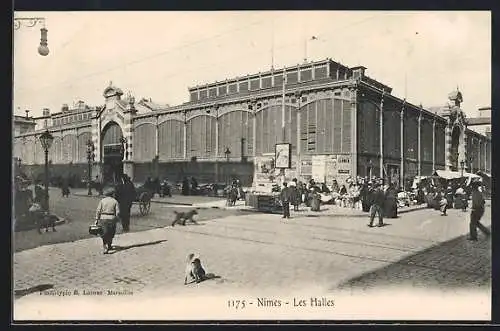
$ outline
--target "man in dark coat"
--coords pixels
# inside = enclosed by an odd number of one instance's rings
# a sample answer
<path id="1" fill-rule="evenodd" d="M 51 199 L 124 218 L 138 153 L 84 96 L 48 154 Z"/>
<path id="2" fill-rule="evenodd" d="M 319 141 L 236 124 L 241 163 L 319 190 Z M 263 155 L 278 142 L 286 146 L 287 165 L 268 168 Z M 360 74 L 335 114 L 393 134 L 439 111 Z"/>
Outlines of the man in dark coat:
<path id="1" fill-rule="evenodd" d="M 484 213 L 484 209 L 485 201 L 482 193 L 480 188 L 480 184 L 476 183 L 473 183 L 472 188 L 472 205 L 470 217 L 470 235 L 467 240 L 478 241 L 477 234 L 477 228 L 479 228 L 486 236 L 490 236 L 490 230 L 484 226 L 480 221 L 480 220 Z"/>
<path id="2" fill-rule="evenodd" d="M 384 210 L 384 214 L 386 217 L 393 218 L 397 217 L 397 194 L 395 189 L 392 183 L 391 183 L 387 189 L 385 193 Z"/>
<path id="3" fill-rule="evenodd" d="M 284 182 L 283 185 L 283 189 L 281 190 L 280 197 L 282 203 L 283 211 L 283 217 L 281 218 L 290 218 L 290 201 L 292 197 L 292 193 L 286 182 Z"/>
<path id="4" fill-rule="evenodd" d="M 182 184 L 182 195 L 186 195 L 185 196 L 189 195 L 190 188 L 189 186 L 189 182 L 187 177 L 184 177 Z"/>
<path id="5" fill-rule="evenodd" d="M 371 192 L 371 196 L 370 198 L 371 202 L 370 213 L 370 221 L 368 225 L 369 227 L 373 227 L 374 218 L 378 213 L 378 226 L 381 227 L 383 226 L 383 207 L 385 198 L 384 193 L 380 187 L 379 183 L 373 183 L 374 187 Z"/>
<path id="6" fill-rule="evenodd" d="M 360 192 L 360 198 L 362 202 L 362 209 L 364 212 L 368 212 L 370 208 L 370 189 L 369 184 L 365 181 L 362 185 Z"/>
<path id="7" fill-rule="evenodd" d="M 122 181 L 118 183 L 115 189 L 116 199 L 118 200 L 120 212 L 119 212 L 123 230 L 125 232 L 130 232 L 130 216 L 132 204 L 136 197 L 136 193 L 135 188 L 131 180 L 127 175 L 122 175 Z"/>
<path id="8" fill-rule="evenodd" d="M 292 182 L 290 186 L 291 193 L 292 197 L 291 202 L 292 203 L 294 207 L 294 211 L 298 211 L 299 203 L 300 205 L 301 194 L 300 190 L 298 186 L 298 182 L 296 178 L 293 178 Z"/>
<path id="9" fill-rule="evenodd" d="M 196 179 L 194 178 L 196 177 L 191 177 L 191 195 L 196 195 L 198 191 L 198 183 Z"/>

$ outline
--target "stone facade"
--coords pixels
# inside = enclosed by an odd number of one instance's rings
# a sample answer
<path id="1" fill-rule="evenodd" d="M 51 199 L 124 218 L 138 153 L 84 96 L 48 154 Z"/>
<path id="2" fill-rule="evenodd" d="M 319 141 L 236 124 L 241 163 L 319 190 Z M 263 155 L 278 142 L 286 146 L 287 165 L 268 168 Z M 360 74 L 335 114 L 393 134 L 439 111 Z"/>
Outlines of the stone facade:
<path id="1" fill-rule="evenodd" d="M 365 67 L 348 68 L 327 58 L 326 60 L 190 88 L 190 101 L 179 106 L 147 107 L 130 96 L 122 99 L 123 92 L 111 84 L 104 91 L 104 106 L 83 109 L 78 111 L 89 115 L 77 121 L 64 120 L 64 114 L 75 117 L 72 110 L 51 115 L 53 124 L 49 129 L 56 138 L 50 152 L 51 165 L 75 170 L 83 177 L 85 172 L 87 141 L 91 140 L 97 148 L 92 173 L 105 176 L 106 151 L 118 143 L 118 135 L 124 138 L 122 169 L 137 181 L 142 181 L 148 176 L 166 177 L 175 181 L 191 175 L 200 178 L 201 182 L 225 181 L 236 174 L 247 183 L 274 180 L 284 173 L 274 167 L 274 150 L 277 143 L 291 143 L 291 168 L 284 170 L 285 180 L 314 178 L 319 181 L 336 179 L 342 183 L 350 176 L 382 176 L 399 183 L 415 175 L 430 175 L 437 169 L 455 169 L 457 164 L 452 155 L 458 154 L 458 159 L 471 159 L 466 169 L 490 171 L 491 139 L 467 129 L 459 102 L 447 111 L 436 113 L 393 96 L 391 88 L 365 75 Z M 16 135 L 14 141 L 14 156 L 20 156 L 27 167 L 34 169 L 43 162 L 43 152 L 35 139 L 43 130 Z M 457 153 L 451 147 L 453 128 L 458 128 L 460 133 Z M 112 125 L 117 132 L 113 141 L 103 142 L 103 138 Z M 455 102 L 462 97 L 455 93 L 449 100 Z M 286 75 L 286 86 L 282 80 Z"/>

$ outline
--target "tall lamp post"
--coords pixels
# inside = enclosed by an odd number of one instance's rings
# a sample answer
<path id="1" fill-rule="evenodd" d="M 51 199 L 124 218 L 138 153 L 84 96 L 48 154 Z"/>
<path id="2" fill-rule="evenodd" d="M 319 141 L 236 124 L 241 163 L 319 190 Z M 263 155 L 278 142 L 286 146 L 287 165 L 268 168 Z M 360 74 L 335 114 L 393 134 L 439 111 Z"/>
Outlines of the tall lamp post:
<path id="1" fill-rule="evenodd" d="M 229 160 L 231 152 L 228 146 L 227 148 L 226 146 L 226 150 L 224 152 L 226 158 L 226 162 L 229 163 Z M 229 184 L 229 174 L 226 174 L 226 183 Z"/>
<path id="2" fill-rule="evenodd" d="M 92 164 L 94 160 L 94 146 L 93 142 L 89 139 L 87 142 L 87 151 L 88 171 L 88 181 L 87 185 L 88 187 L 88 191 L 87 195 L 90 196 L 92 195 Z"/>
<path id="3" fill-rule="evenodd" d="M 45 161 L 45 200 L 44 202 L 45 206 L 44 206 L 46 211 L 48 212 L 49 210 L 49 192 L 48 188 L 49 184 L 49 171 L 48 152 L 51 146 L 54 139 L 54 138 L 51 133 L 47 130 L 41 134 L 39 138 L 41 144 L 43 149 L 44 149 Z"/>
<path id="4" fill-rule="evenodd" d="M 120 140 L 120 151 L 121 159 L 122 161 L 126 160 L 126 149 L 127 139 L 122 136 L 121 135 L 119 142 Z M 123 168 L 123 167 L 120 169 L 121 173 L 119 174 L 121 178 L 124 173 Z M 152 160 L 156 161 L 156 157 L 155 155 L 155 159 Z"/>

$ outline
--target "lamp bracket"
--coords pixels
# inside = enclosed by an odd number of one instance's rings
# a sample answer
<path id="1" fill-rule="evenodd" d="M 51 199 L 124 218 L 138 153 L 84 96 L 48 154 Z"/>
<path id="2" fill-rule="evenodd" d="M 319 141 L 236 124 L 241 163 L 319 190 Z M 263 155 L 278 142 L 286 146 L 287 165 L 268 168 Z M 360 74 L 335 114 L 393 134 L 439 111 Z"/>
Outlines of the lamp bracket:
<path id="1" fill-rule="evenodd" d="M 41 17 L 28 17 L 26 18 L 14 18 L 14 28 L 15 30 L 19 30 L 22 26 L 27 27 L 33 27 L 40 23 L 41 24 L 43 24 L 44 29 L 45 27 L 45 18 Z"/>

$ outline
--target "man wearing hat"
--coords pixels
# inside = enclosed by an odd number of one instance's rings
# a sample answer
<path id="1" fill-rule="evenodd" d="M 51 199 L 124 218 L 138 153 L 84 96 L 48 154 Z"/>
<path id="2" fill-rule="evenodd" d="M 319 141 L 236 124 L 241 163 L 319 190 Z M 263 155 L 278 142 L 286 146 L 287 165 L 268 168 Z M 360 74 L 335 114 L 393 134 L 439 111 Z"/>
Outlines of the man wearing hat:
<path id="1" fill-rule="evenodd" d="M 98 204 L 96 212 L 96 220 L 95 224 L 101 225 L 103 230 L 101 236 L 103 243 L 103 253 L 106 254 L 112 249 L 112 242 L 116 232 L 116 224 L 119 218 L 119 206 L 118 202 L 115 198 L 115 193 L 112 189 L 105 192 L 105 196 Z"/>
<path id="2" fill-rule="evenodd" d="M 124 232 L 129 232 L 130 228 L 130 215 L 132 204 L 136 197 L 136 193 L 135 188 L 129 176 L 123 173 L 122 180 L 116 187 L 116 194 L 115 196 L 119 204 L 120 208 L 120 215 L 122 226 Z"/>
<path id="3" fill-rule="evenodd" d="M 472 201 L 472 205 L 470 217 L 470 235 L 468 240 L 476 241 L 478 240 L 477 235 L 477 228 L 479 228 L 486 236 L 490 236 L 490 232 L 480 221 L 480 220 L 484 213 L 484 209 L 485 201 L 482 192 L 481 183 L 477 182 L 470 183 L 473 191 L 471 199 Z"/>
<path id="4" fill-rule="evenodd" d="M 381 227 L 383 226 L 383 207 L 385 198 L 384 193 L 381 188 L 378 182 L 374 182 L 373 185 L 373 190 L 371 193 L 370 221 L 368 225 L 369 227 L 373 227 L 374 218 L 377 213 L 378 215 L 378 226 Z"/>
<path id="5" fill-rule="evenodd" d="M 283 217 L 281 218 L 290 218 L 290 211 L 289 206 L 290 208 L 290 202 L 292 193 L 286 182 L 283 182 L 283 187 L 281 191 L 280 196 L 281 201 L 283 210 Z"/>

